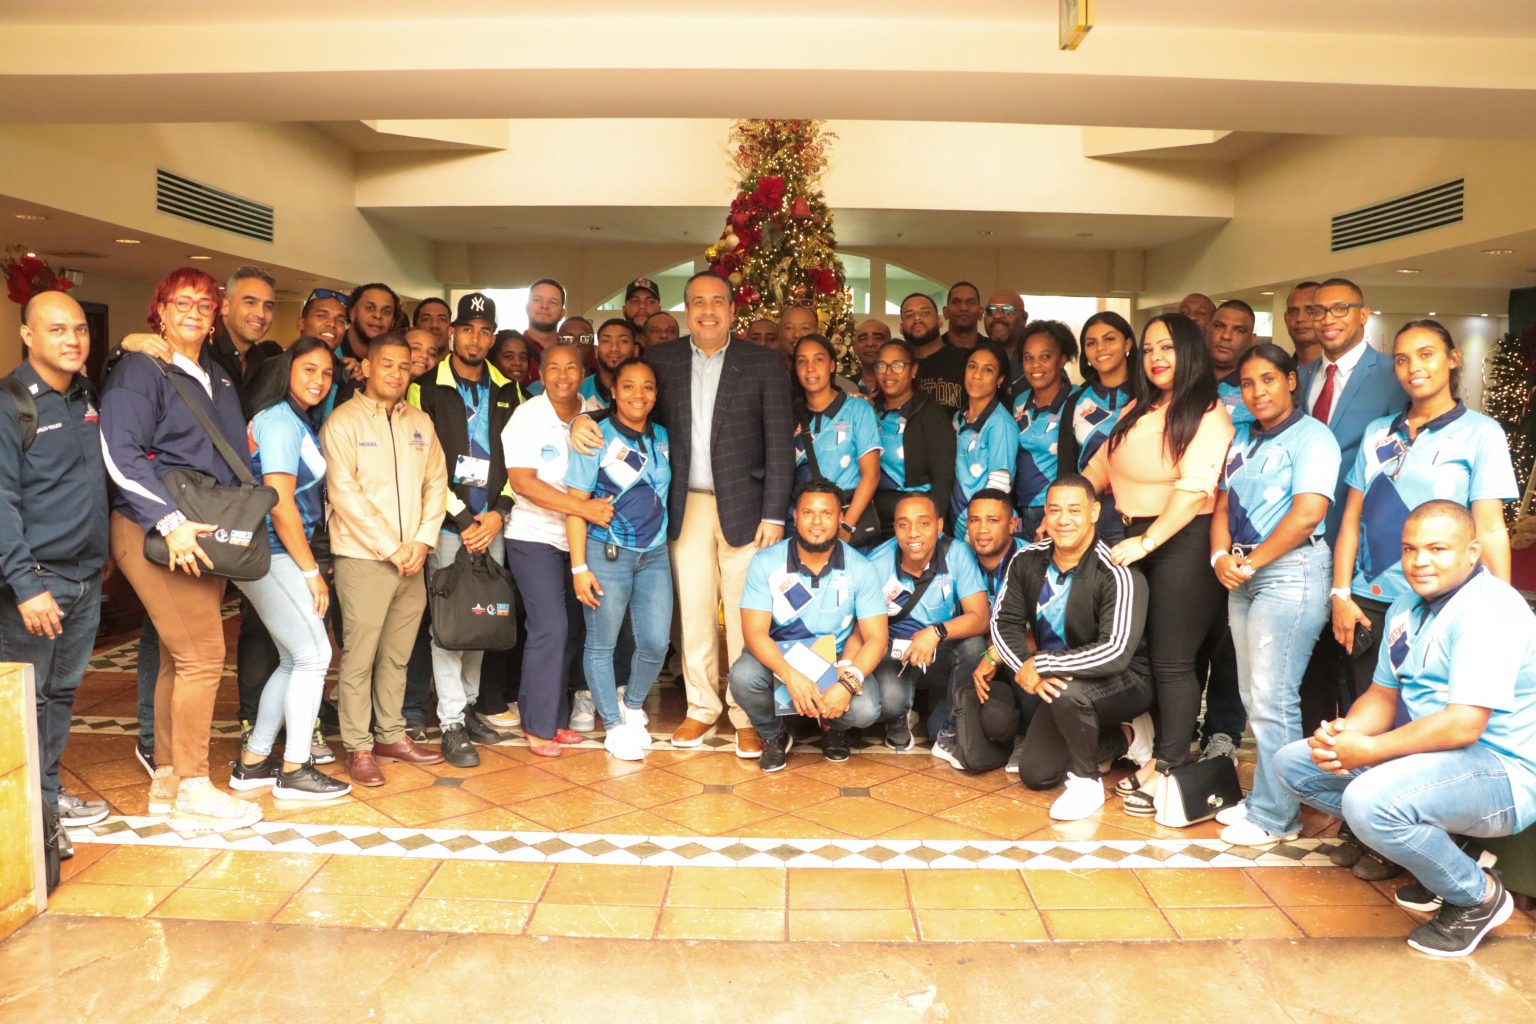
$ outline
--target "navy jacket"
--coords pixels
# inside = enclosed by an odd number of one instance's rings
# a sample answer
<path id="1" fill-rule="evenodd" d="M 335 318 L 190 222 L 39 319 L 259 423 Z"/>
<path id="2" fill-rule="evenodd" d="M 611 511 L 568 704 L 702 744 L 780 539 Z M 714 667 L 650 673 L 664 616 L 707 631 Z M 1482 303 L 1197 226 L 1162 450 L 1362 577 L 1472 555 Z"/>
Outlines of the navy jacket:
<path id="1" fill-rule="evenodd" d="M 124 356 L 110 374 L 102 399 L 100 423 L 107 470 L 115 487 L 111 505 L 149 533 L 165 515 L 178 510 L 159 479 L 172 468 L 192 469 L 207 474 L 228 487 L 238 482 L 234 472 L 220 455 L 166 374 L 176 375 L 189 384 L 196 400 L 249 468 L 249 448 L 239 394 L 229 375 L 212 357 L 205 344 L 198 363 L 212 381 L 213 398 L 208 401 L 202 382 L 176 365 L 168 366 L 138 352 Z"/>
<path id="2" fill-rule="evenodd" d="M 45 589 L 38 570 L 80 582 L 100 572 L 108 556 L 108 508 L 94 389 L 79 375 L 63 395 L 42 381 L 30 364 L 24 363 L 11 375 L 32 393 L 37 409 L 37 435 L 30 450 L 23 454 L 15 404 L 0 398 L 0 576 L 19 602 L 39 596 Z"/>

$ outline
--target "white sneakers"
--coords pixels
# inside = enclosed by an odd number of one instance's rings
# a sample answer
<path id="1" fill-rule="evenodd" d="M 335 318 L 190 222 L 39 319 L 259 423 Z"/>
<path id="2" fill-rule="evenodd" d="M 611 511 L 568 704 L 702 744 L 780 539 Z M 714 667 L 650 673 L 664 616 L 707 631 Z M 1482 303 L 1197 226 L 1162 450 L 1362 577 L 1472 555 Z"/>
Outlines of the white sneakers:
<path id="1" fill-rule="evenodd" d="M 1295 832 L 1275 834 L 1248 820 L 1246 801 L 1218 811 L 1215 820 L 1225 827 L 1218 837 L 1228 845 L 1260 848 L 1295 840 L 1299 834 Z"/>
<path id="2" fill-rule="evenodd" d="M 158 766 L 153 771 L 148 797 L 146 813 L 152 815 L 168 815 L 172 813 L 177 793 L 176 782 L 171 766 Z"/>
<path id="3" fill-rule="evenodd" d="M 1216 814 L 1215 819 L 1217 823 L 1227 827 L 1247 820 L 1248 814 L 1246 801 L 1241 801 L 1237 804 L 1223 808 Z"/>
<path id="4" fill-rule="evenodd" d="M 1126 756 L 1140 768 L 1153 759 L 1155 727 L 1150 712 L 1144 712 L 1129 723 L 1132 733 Z"/>
<path id="5" fill-rule="evenodd" d="M 255 803 L 237 799 L 214 786 L 208 778 L 182 778 L 176 797 L 169 824 L 177 832 L 187 834 L 230 831 L 250 826 L 263 818 L 261 807 Z"/>
<path id="6" fill-rule="evenodd" d="M 571 730 L 579 732 L 593 732 L 596 727 L 595 705 L 593 701 L 589 690 L 581 690 L 575 692 L 572 699 L 569 726 Z"/>
<path id="7" fill-rule="evenodd" d="M 506 711 L 493 715 L 480 715 L 481 720 L 497 731 L 509 731 L 519 728 L 521 724 L 520 713 L 516 703 L 510 703 Z"/>
<path id="8" fill-rule="evenodd" d="M 1105 804 L 1105 792 L 1101 779 L 1086 779 L 1069 772 L 1066 777 L 1064 792 L 1053 803 L 1048 813 L 1052 819 L 1064 821 L 1075 821 L 1091 816 Z"/>
<path id="9" fill-rule="evenodd" d="M 645 751 L 651 739 L 644 725 L 631 721 L 625 721 L 606 732 L 603 745 L 605 750 L 612 756 L 621 760 L 632 761 L 643 760 Z"/>

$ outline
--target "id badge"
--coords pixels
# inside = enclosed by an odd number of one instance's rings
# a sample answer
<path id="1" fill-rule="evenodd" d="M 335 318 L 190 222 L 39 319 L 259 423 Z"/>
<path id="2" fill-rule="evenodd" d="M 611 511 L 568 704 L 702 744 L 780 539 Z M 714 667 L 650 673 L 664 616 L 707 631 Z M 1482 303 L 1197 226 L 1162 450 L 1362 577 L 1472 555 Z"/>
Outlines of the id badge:
<path id="1" fill-rule="evenodd" d="M 480 488 L 487 486 L 488 482 L 490 464 L 488 459 L 473 457 L 461 454 L 456 459 L 453 477 L 453 482 L 459 485 Z"/>

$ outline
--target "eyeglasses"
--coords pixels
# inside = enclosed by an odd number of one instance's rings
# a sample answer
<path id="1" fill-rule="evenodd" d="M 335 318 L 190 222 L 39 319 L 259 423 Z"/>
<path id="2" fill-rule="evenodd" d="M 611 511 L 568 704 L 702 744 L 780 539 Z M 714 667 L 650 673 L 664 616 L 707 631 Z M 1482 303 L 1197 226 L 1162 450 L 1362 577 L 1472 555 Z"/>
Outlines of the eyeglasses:
<path id="1" fill-rule="evenodd" d="M 1365 303 L 1335 303 L 1329 306 L 1310 305 L 1305 308 L 1306 315 L 1313 320 L 1322 320 L 1328 317 L 1342 320 L 1351 310 L 1365 308 Z"/>
<path id="2" fill-rule="evenodd" d="M 350 306 L 350 294 L 324 288 L 317 288 L 312 290 L 305 302 L 306 305 L 318 299 L 332 299 L 339 302 L 345 307 Z"/>
<path id="3" fill-rule="evenodd" d="M 188 296 L 178 296 L 173 299 L 172 303 L 177 311 L 185 313 L 195 309 L 204 316 L 211 316 L 217 307 L 215 301 L 208 299 L 194 299 Z"/>
<path id="4" fill-rule="evenodd" d="M 878 361 L 874 364 L 874 368 L 877 373 L 884 373 L 888 372 L 899 373 L 905 372 L 908 367 L 913 364 L 905 360 L 897 360 L 895 361 Z"/>
<path id="5" fill-rule="evenodd" d="M 995 304 L 985 306 L 985 313 L 990 316 L 1005 315 L 1010 315 L 1017 310 L 1012 304 Z"/>
<path id="6" fill-rule="evenodd" d="M 584 333 L 582 334 L 562 334 L 559 336 L 562 342 L 570 344 L 575 344 L 589 346 L 593 344 L 595 339 L 595 335 L 590 333 Z"/>

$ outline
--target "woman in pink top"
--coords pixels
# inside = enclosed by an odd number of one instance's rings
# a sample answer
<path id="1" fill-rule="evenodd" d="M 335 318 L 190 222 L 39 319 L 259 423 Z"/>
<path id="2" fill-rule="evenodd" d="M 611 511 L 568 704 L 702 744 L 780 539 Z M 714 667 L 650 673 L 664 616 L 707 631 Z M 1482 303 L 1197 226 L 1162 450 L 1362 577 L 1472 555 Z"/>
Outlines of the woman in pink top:
<path id="1" fill-rule="evenodd" d="M 1209 565 L 1209 531 L 1219 476 L 1234 429 L 1226 409 L 1217 399 L 1216 381 L 1202 333 L 1193 321 L 1177 313 L 1154 318 L 1142 332 L 1140 368 L 1131 375 L 1132 401 L 1108 439 L 1084 471 L 1097 488 L 1112 490 L 1127 536 L 1110 550 L 1113 562 L 1126 567 L 1138 562 L 1149 586 L 1147 632 L 1156 696 L 1155 758 L 1119 784 L 1127 813 L 1149 815 L 1155 812 L 1153 779 L 1187 762 L 1199 709 L 1201 688 L 1195 669 L 1197 654 L 1213 625 L 1223 614 L 1226 594 Z"/>

